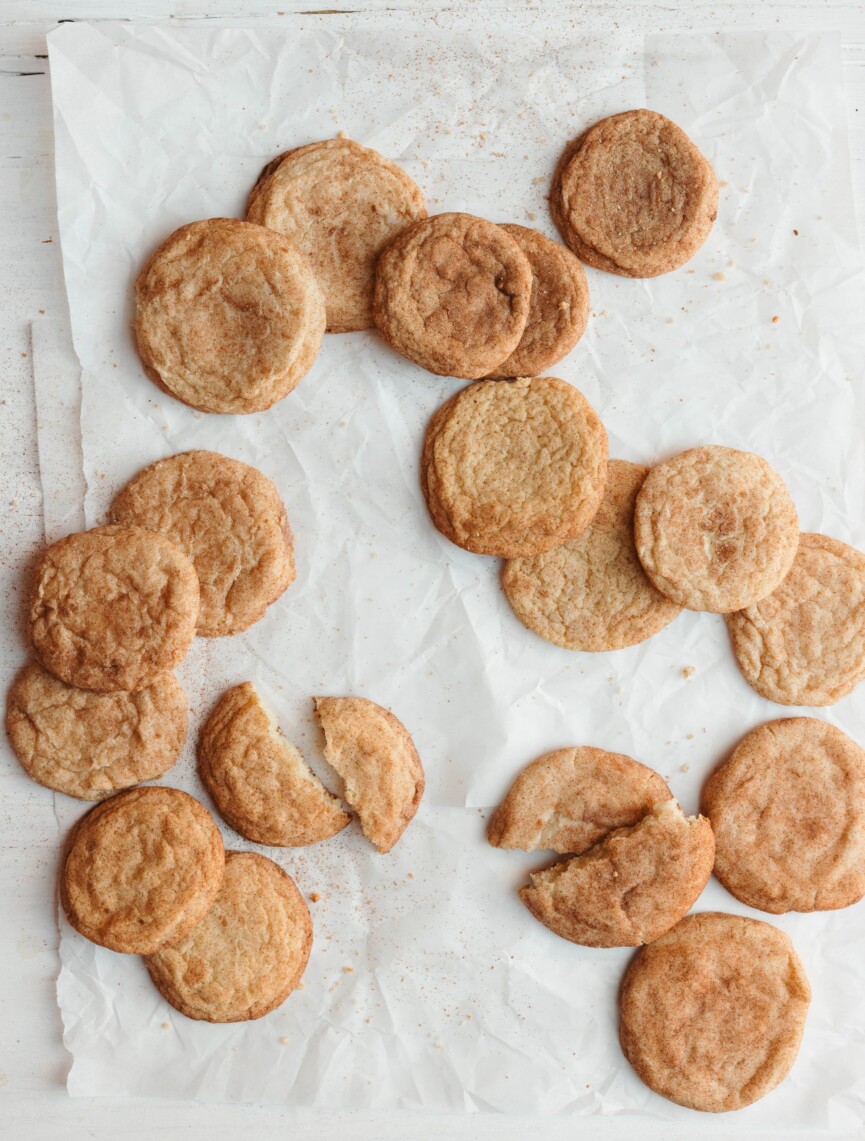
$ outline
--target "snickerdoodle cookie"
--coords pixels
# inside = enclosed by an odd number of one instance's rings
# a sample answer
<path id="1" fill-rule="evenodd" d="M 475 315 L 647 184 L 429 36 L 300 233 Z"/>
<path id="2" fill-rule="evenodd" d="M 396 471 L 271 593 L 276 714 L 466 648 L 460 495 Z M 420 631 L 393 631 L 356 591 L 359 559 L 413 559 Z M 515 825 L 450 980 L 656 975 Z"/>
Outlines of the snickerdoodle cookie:
<path id="1" fill-rule="evenodd" d="M 139 352 L 147 374 L 168 393 L 198 410 L 216 413 L 248 413 L 265 410 L 292 391 L 311 366 L 319 350 L 325 327 L 325 306 L 321 290 L 307 259 L 287 238 L 267 228 L 232 219 L 218 218 L 195 222 L 177 229 L 150 257 L 135 283 L 135 331 Z"/>
<path id="2" fill-rule="evenodd" d="M 635 955 L 625 975 L 621 992 L 620 1039 L 623 1051 L 640 1078 L 659 1095 L 688 1108 L 710 1112 L 724 1112 L 743 1108 L 769 1093 L 789 1073 L 798 1052 L 812 991 L 788 935 L 768 924 L 744 917 L 711 912 L 690 916 Z"/>
<path id="3" fill-rule="evenodd" d="M 566 242 L 583 261 L 601 270 L 631 277 L 652 277 L 674 270 L 690 259 L 707 239 L 717 213 L 718 187 L 712 167 L 687 135 L 666 117 L 643 108 L 614 115 L 592 126 L 567 147 L 554 174 L 550 196 L 551 213 Z"/>
<path id="4" fill-rule="evenodd" d="M 187 729 L 187 703 L 185 693 L 171 672 L 158 675 L 151 684 L 135 692 L 96 693 L 68 686 L 33 662 L 20 672 L 7 694 L 6 730 L 17 757 L 28 774 L 43 786 L 85 800 L 98 800 L 114 792 L 160 776 L 173 766 L 182 749 Z"/>
<path id="5" fill-rule="evenodd" d="M 299 147 L 278 157 L 265 167 L 249 198 L 247 220 L 283 233 L 304 253 L 323 292 L 326 306 L 328 332 L 344 332 L 367 328 L 373 325 L 372 303 L 376 261 L 383 247 L 407 225 L 427 216 L 422 193 L 405 172 L 382 155 L 347 138 L 335 138 Z"/>
<path id="6" fill-rule="evenodd" d="M 267 607 L 282 594 L 295 577 L 293 541 L 284 506 L 274 483 L 255 468 L 211 451 L 197 450 L 168 457 L 144 469 L 115 497 L 111 510 L 112 519 L 119 524 L 133 524 L 164 534 L 186 553 L 195 566 L 202 592 L 196 634 L 208 637 L 240 633 L 262 617 Z"/>
<path id="7" fill-rule="evenodd" d="M 704 817 L 686 818 L 674 798 L 657 805 L 633 826 L 616 829 L 582 855 L 577 855 L 531 876 L 531 885 L 520 890 L 520 898 L 537 919 L 556 934 L 575 943 L 597 947 L 638 946 L 658 938 L 682 918 L 697 899 L 711 876 L 714 857 L 714 843 L 710 824 Z"/>
<path id="8" fill-rule="evenodd" d="M 685 451 L 651 469 L 638 494 L 634 521 L 636 550 L 645 571 L 657 589 L 684 608 L 723 613 L 742 609 L 762 600 L 776 588 L 793 564 L 799 540 L 797 512 L 783 480 L 765 460 L 754 454 L 720 446 L 702 446 Z"/>
<path id="9" fill-rule="evenodd" d="M 99 691 L 136 690 L 151 684 L 158 675 L 176 666 L 184 657 L 194 637 L 200 597 L 199 583 L 193 564 L 178 546 L 162 535 L 138 527 L 114 525 L 68 536 L 48 547 L 36 566 L 30 606 L 30 624 L 33 646 L 44 667 L 69 685 Z"/>
<path id="10" fill-rule="evenodd" d="M 488 829 L 488 842 L 495 847 L 528 851 L 550 850 L 563 854 L 582 854 L 613 830 L 634 825 L 655 808 L 671 798 L 671 793 L 661 776 L 652 769 L 626 756 L 584 746 L 560 749 L 541 756 L 520 772 L 506 796 L 491 818 Z"/>
<path id="11" fill-rule="evenodd" d="M 421 461 L 421 484 L 432 520 L 445 537 L 467 550 L 509 558 L 537 555 L 574 538 L 588 526 L 602 501 L 607 469 L 607 435 L 602 423 L 584 396 L 568 382 L 550 377 L 504 381 L 482 380 L 457 393 L 436 412 L 427 429 Z"/>
<path id="12" fill-rule="evenodd" d="M 710 819 L 717 839 L 716 876 L 732 894 L 746 904 L 773 913 L 838 909 L 856 902 L 865 894 L 865 751 L 840 730 L 822 720 L 805 717 L 770 721 L 749 732 L 726 762 L 713 772 L 703 791 L 702 809 Z"/>
<path id="13" fill-rule="evenodd" d="M 157 989 L 170 1004 L 189 1018 L 221 1023 L 259 1019 L 281 1004 L 299 984 L 308 960 L 312 942 L 312 927 L 309 911 L 293 880 L 275 862 L 255 852 L 226 852 L 224 878 L 211 910 L 189 933 L 145 958 L 146 966 Z"/>
<path id="14" fill-rule="evenodd" d="M 399 839 L 417 811 L 425 786 L 423 767 L 411 737 L 403 724 L 389 711 L 367 699 L 352 697 L 315 697 L 314 702 L 315 713 L 325 736 L 324 756 L 326 760 L 343 779 L 345 799 L 358 816 L 364 833 L 380 852 L 388 852 Z"/>
<path id="15" fill-rule="evenodd" d="M 518 346 L 504 362 L 488 374 L 489 378 L 537 376 L 567 355 L 580 339 L 585 331 L 589 314 L 589 297 L 588 284 L 581 262 L 569 249 L 535 230 L 514 224 L 501 224 L 501 228 L 515 240 L 528 260 L 532 271 L 531 297 L 528 319 Z"/>
<path id="16" fill-rule="evenodd" d="M 334 835 L 350 823 L 351 818 L 306 765 L 300 753 L 281 733 L 273 717 L 261 701 L 253 685 L 248 681 L 229 690 L 221 697 L 202 729 L 198 745 L 199 773 L 223 818 L 244 837 L 259 843 L 278 846 L 299 846 L 311 844 Z"/>
<path id="17" fill-rule="evenodd" d="M 727 627 L 737 662 L 747 681 L 761 696 L 784 705 L 823 706 L 832 704 L 851 692 L 865 674 L 865 554 L 842 542 L 819 534 L 802 534 L 791 570 L 771 594 L 746 609 L 727 615 Z"/>
<path id="18" fill-rule="evenodd" d="M 503 229 L 481 218 L 461 213 L 444 213 L 413 223 L 385 248 L 377 264 L 374 298 L 374 320 L 385 339 L 398 352 L 433 373 L 473 380 L 494 372 L 518 347 L 529 316 L 532 287 L 532 268 L 517 242 Z"/>
<path id="19" fill-rule="evenodd" d="M 609 462 L 603 500 L 589 526 L 576 538 L 533 557 L 507 560 L 502 573 L 502 587 L 517 616 L 529 629 L 545 639 L 567 649 L 595 652 L 614 650 L 640 643 L 664 628 L 680 613 L 680 607 L 657 590 L 645 573 L 635 551 L 633 532 L 635 500 L 649 469 L 635 464 L 614 460 Z"/>
<path id="20" fill-rule="evenodd" d="M 97 805 L 78 821 L 70 835 L 60 878 L 61 903 L 72 926 L 90 940 L 117 952 L 147 955 L 182 937 L 201 920 L 213 904 L 223 877 L 225 858 L 220 832 L 207 809 L 191 796 L 177 789 L 151 786 L 125 791 Z"/>

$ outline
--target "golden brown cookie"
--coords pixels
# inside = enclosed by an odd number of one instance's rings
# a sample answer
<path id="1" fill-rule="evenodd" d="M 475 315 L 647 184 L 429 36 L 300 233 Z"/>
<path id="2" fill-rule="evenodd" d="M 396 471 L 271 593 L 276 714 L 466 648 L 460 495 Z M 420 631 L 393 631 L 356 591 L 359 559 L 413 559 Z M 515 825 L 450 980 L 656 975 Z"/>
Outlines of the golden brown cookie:
<path id="1" fill-rule="evenodd" d="M 307 964 L 312 943 L 312 925 L 308 909 L 293 880 L 279 865 L 257 853 L 228 851 L 225 860 L 225 875 L 213 906 L 201 922 L 185 935 L 144 959 L 151 978 L 166 1001 L 189 1018 L 220 1023 L 259 1019 L 280 1005 L 299 984 Z"/>
<path id="2" fill-rule="evenodd" d="M 325 736 L 324 757 L 345 782 L 345 800 L 358 815 L 364 833 L 380 852 L 387 853 L 400 838 L 417 811 L 425 786 L 423 767 L 411 737 L 403 724 L 389 711 L 367 699 L 352 697 L 315 697 L 314 702 L 315 713 Z"/>
<path id="3" fill-rule="evenodd" d="M 635 825 L 655 808 L 671 798 L 670 790 L 658 773 L 627 756 L 585 746 L 561 749 L 545 754 L 531 763 L 518 775 L 505 798 L 491 818 L 488 828 L 488 842 L 495 847 L 528 851 L 551 850 L 561 854 L 583 854 L 612 830 Z"/>
<path id="4" fill-rule="evenodd" d="M 501 228 L 514 239 L 528 260 L 532 273 L 532 285 L 528 319 L 518 346 L 504 362 L 488 374 L 489 378 L 538 376 L 568 354 L 585 332 L 589 314 L 589 297 L 588 284 L 581 262 L 568 248 L 547 238 L 536 230 L 513 224 L 501 224 Z"/>
<path id="5" fill-rule="evenodd" d="M 620 1039 L 623 1051 L 640 1078 L 654 1091 L 677 1104 L 706 1112 L 724 1112 L 743 1108 L 766 1095 L 784 1079 L 796 1059 L 812 994 L 804 970 L 787 934 L 765 923 L 744 917 L 711 912 L 690 916 L 634 956 L 624 978 L 620 1002 Z"/>
<path id="6" fill-rule="evenodd" d="M 550 377 L 504 381 L 481 381 L 459 392 L 436 412 L 427 429 L 421 461 L 421 485 L 433 523 L 447 538 L 467 550 L 509 558 L 536 555 L 576 537 L 589 525 L 601 502 L 607 473 L 607 437 L 603 424 L 581 393 L 567 382 Z"/>
<path id="7" fill-rule="evenodd" d="M 637 494 L 649 469 L 635 464 L 614 460 L 609 462 L 603 499 L 597 513 L 582 534 L 564 544 L 536 556 L 509 560 L 503 568 L 502 587 L 517 617 L 534 633 L 564 648 L 592 652 L 608 651 L 638 644 L 661 630 L 679 614 L 680 607 L 660 593 L 647 577 L 636 554 L 633 533 L 633 518 Z"/>
<path id="8" fill-rule="evenodd" d="M 250 627 L 295 579 L 293 540 L 283 503 L 273 482 L 253 467 L 215 452 L 196 450 L 169 457 L 144 468 L 115 498 L 110 512 L 114 523 L 137 525 L 165 535 L 184 551 L 194 564 L 200 582 L 201 598 L 196 633 L 207 637 L 236 634 Z"/>
<path id="9" fill-rule="evenodd" d="M 773 913 L 838 909 L 856 902 L 865 895 L 865 751 L 840 730 L 822 720 L 805 717 L 769 721 L 748 733 L 727 761 L 712 774 L 703 791 L 702 809 L 711 821 L 717 840 L 715 875 L 733 895 L 750 906 Z"/>
<path id="10" fill-rule="evenodd" d="M 704 243 L 717 216 L 718 184 L 710 164 L 683 131 L 663 115 L 644 109 L 613 115 L 592 126 L 567 147 L 554 174 L 550 196 L 551 213 L 564 238 L 580 259 L 599 269 L 630 277 L 652 277 L 674 270 L 689 260 Z"/>
<path id="11" fill-rule="evenodd" d="M 704 817 L 686 818 L 674 799 L 656 806 L 634 826 L 615 830 L 588 851 L 531 876 L 531 886 L 520 889 L 520 898 L 537 919 L 556 934 L 577 944 L 598 947 L 636 946 L 653 941 L 676 924 L 693 905 L 711 876 L 714 857 L 714 845 L 711 826 Z"/>
<path id="12" fill-rule="evenodd" d="M 6 730 L 13 749 L 28 775 L 47 788 L 86 800 L 99 800 L 115 791 L 158 778 L 174 765 L 181 751 L 187 732 L 187 702 L 185 693 L 171 672 L 157 676 L 151 685 L 135 692 L 95 693 L 68 686 L 33 662 L 20 671 L 7 695 Z"/>
<path id="13" fill-rule="evenodd" d="M 406 229 L 386 247 L 377 264 L 373 310 L 376 325 L 389 344 L 398 352 L 434 374 L 473 379 L 486 376 L 501 365 L 519 345 L 529 316 L 532 287 L 532 268 L 516 241 L 499 226 L 469 214 L 445 213 L 417 222 Z"/>
<path id="14" fill-rule="evenodd" d="M 200 596 L 198 579 L 193 564 L 173 542 L 161 535 L 138 527 L 108 526 L 64 537 L 46 550 L 37 564 L 29 608 L 32 643 L 44 667 L 68 685 L 102 692 L 139 690 L 153 683 L 159 675 L 174 668 L 184 657 L 194 637 Z"/>
<path id="15" fill-rule="evenodd" d="M 383 247 L 407 225 L 427 215 L 421 191 L 403 170 L 378 153 L 346 138 L 335 138 L 296 148 L 278 157 L 264 169 L 249 198 L 247 220 L 283 233 L 304 253 L 322 289 L 327 311 L 327 332 L 345 332 L 373 326 L 372 304 L 376 262 Z"/>
<path id="16" fill-rule="evenodd" d="M 742 609 L 762 600 L 776 588 L 793 564 L 799 540 L 798 515 L 783 480 L 765 460 L 754 454 L 718 446 L 702 446 L 685 451 L 651 469 L 638 494 L 634 522 L 636 551 L 647 575 L 660 592 L 687 609 L 723 613 Z"/>
<path id="17" fill-rule="evenodd" d="M 70 924 L 90 941 L 122 953 L 149 954 L 187 934 L 209 912 L 222 882 L 225 860 L 221 834 L 208 810 L 191 796 L 177 789 L 151 786 L 125 791 L 97 805 L 78 821 L 70 835 L 60 878 L 61 901 Z"/>
<path id="18" fill-rule="evenodd" d="M 839 541 L 819 534 L 802 534 L 792 568 L 776 589 L 756 604 L 726 617 L 732 647 L 741 671 L 751 686 L 763 697 L 784 705 L 827 706 L 848 695 L 865 675 L 865 554 Z"/>
<path id="19" fill-rule="evenodd" d="M 265 410 L 292 391 L 311 366 L 319 350 L 325 327 L 324 298 L 308 261 L 289 240 L 271 230 L 233 219 L 218 218 L 195 222 L 177 229 L 149 258 L 135 284 L 135 331 L 139 352 L 147 374 L 166 391 L 188 405 L 205 412 L 238 414 Z"/>
<path id="20" fill-rule="evenodd" d="M 350 823 L 351 818 L 307 766 L 298 750 L 282 735 L 273 717 L 261 701 L 253 685 L 247 682 L 229 690 L 221 697 L 202 729 L 198 745 L 199 772 L 220 813 L 229 824 L 245 837 L 259 843 L 278 846 L 301 846 L 311 844 L 335 835 Z"/>

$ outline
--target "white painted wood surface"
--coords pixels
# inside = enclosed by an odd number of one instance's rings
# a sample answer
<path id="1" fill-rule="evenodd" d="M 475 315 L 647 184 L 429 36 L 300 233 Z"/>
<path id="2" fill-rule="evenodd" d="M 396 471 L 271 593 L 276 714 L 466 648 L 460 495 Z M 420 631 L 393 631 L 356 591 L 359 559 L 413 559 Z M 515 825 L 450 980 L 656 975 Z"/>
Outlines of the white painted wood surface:
<path id="1" fill-rule="evenodd" d="M 340 1141 L 419 1138 L 494 1138 L 498 1139 L 634 1137 L 635 1121 L 513 1119 L 399 1114 L 295 1112 L 285 1109 L 169 1103 L 71 1100 L 65 1092 L 66 1056 L 54 994 L 57 965 L 53 896 L 59 836 L 50 794 L 31 783 L 18 768 L 4 741 L 0 754 L 0 1137 L 7 1141 L 101 1137 L 130 1138 L 252 1139 L 334 1137 Z M 0 0 L 0 503 L 2 526 L 0 616 L 3 631 L 0 676 L 3 692 L 25 655 L 23 608 L 28 569 L 42 540 L 42 515 L 30 363 L 30 322 L 42 314 L 54 319 L 66 317 L 54 201 L 50 96 L 44 34 L 62 19 L 215 20 L 228 24 L 266 22 L 289 29 L 295 13 L 315 9 L 402 8 L 446 13 L 448 5 L 439 0 L 392 3 L 382 0 L 125 0 Z M 843 34 L 851 145 L 861 235 L 865 216 L 865 5 L 854 0 L 790 0 L 784 3 L 705 3 L 700 0 L 629 0 L 568 3 L 563 0 L 523 0 L 521 7 L 559 6 L 580 17 L 591 32 L 614 26 L 640 32 L 781 28 L 837 30 Z M 640 1137 L 748 1136 L 730 1119 L 695 1118 L 693 1126 L 682 1132 L 639 1126 Z M 491 25 L 501 5 L 490 0 L 473 0 L 490 8 Z"/>

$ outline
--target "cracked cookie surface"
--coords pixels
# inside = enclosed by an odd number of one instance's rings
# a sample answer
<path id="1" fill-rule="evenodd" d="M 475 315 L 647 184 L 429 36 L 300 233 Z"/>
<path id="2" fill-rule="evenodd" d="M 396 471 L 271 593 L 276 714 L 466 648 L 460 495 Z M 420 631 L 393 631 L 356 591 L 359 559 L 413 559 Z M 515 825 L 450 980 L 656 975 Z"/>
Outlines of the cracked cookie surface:
<path id="1" fill-rule="evenodd" d="M 559 749 L 539 757 L 518 774 L 506 796 L 491 818 L 488 829 L 488 842 L 496 847 L 529 851 L 549 850 L 562 854 L 582 854 L 614 829 L 635 825 L 657 806 L 671 798 L 670 790 L 657 772 L 627 756 L 587 746 Z"/>
<path id="2" fill-rule="evenodd" d="M 306 145 L 283 154 L 266 167 L 250 195 L 246 219 L 284 234 L 304 253 L 323 292 L 327 308 L 327 332 L 345 332 L 373 326 L 372 305 L 376 262 L 381 251 L 405 226 L 427 216 L 421 191 L 403 170 L 377 152 L 348 139 L 336 138 Z"/>
<path id="3" fill-rule="evenodd" d="M 711 874 L 715 854 L 711 825 L 704 817 L 686 818 L 673 798 L 653 807 L 637 824 L 612 831 L 588 851 L 531 876 L 531 885 L 518 891 L 521 899 L 537 920 L 559 936 L 577 944 L 598 947 L 636 946 L 653 941 L 676 924 L 699 897 Z"/>
<path id="4" fill-rule="evenodd" d="M 744 738 L 728 760 L 712 773 L 703 791 L 702 809 L 711 821 L 717 839 L 715 875 L 734 896 L 750 906 L 776 914 L 836 909 L 851 905 L 865 895 L 865 750 L 840 730 L 820 719 L 804 717 L 774 720 L 757 727 Z"/>
<path id="5" fill-rule="evenodd" d="M 150 685 L 135 692 L 96 693 L 68 686 L 35 663 L 25 667 L 16 678 L 7 695 L 6 730 L 14 750 L 25 771 L 39 783 L 51 789 L 85 800 L 100 800 L 111 793 L 159 777 L 174 765 L 181 751 L 187 732 L 187 697 L 172 673 L 159 674 Z"/>
<path id="6" fill-rule="evenodd" d="M 865 675 L 865 554 L 842 542 L 819 534 L 802 534 L 791 570 L 773 592 L 749 608 L 725 616 L 736 661 L 749 684 L 764 698 L 784 705 L 827 706 L 848 695 Z"/>
<path id="7" fill-rule="evenodd" d="M 518 346 L 504 362 L 488 374 L 489 378 L 503 378 L 537 376 L 566 356 L 579 341 L 586 329 L 589 313 L 589 290 L 584 270 L 578 258 L 565 246 L 551 240 L 536 230 L 514 224 L 500 224 L 500 228 L 514 239 L 528 260 L 533 275 L 528 319 Z"/>
<path id="8" fill-rule="evenodd" d="M 743 1108 L 769 1093 L 786 1077 L 798 1053 L 811 994 L 806 974 L 787 934 L 765 923 L 745 917 L 709 912 L 688 917 L 635 955 L 624 977 L 620 999 L 620 1041 L 625 1055 L 643 1082 L 660 1095 L 687 1108 L 711 1112 L 724 1112 Z"/>
<path id="9" fill-rule="evenodd" d="M 288 239 L 264 227 L 232 219 L 218 218 L 195 222 L 177 229 L 149 258 L 135 284 L 135 335 L 145 371 L 161 388 L 188 405 L 205 412 L 235 414 L 263 411 L 291 392 L 311 366 L 319 350 L 325 327 L 325 307 L 322 292 L 305 257 Z"/>
<path id="10" fill-rule="evenodd" d="M 642 568 L 634 546 L 633 521 L 636 498 L 649 469 L 636 464 L 613 460 L 608 464 L 606 485 L 600 507 L 588 527 L 575 539 L 535 556 L 509 560 L 503 568 L 502 585 L 511 607 L 524 625 L 541 637 L 567 649 L 594 652 L 608 651 L 638 644 L 663 629 L 680 613 L 680 607 L 656 589 Z"/>
<path id="11" fill-rule="evenodd" d="M 196 629 L 198 636 L 214 637 L 239 633 L 251 626 L 294 580 L 295 568 L 292 535 L 282 501 L 273 482 L 256 469 L 244 463 L 210 451 L 196 450 L 169 457 L 142 470 L 115 498 L 110 511 L 115 523 L 140 526 L 165 535 L 191 558 L 199 578 L 201 597 Z"/>
<path id="12" fill-rule="evenodd" d="M 635 545 L 642 566 L 655 587 L 671 600 L 688 609 L 725 613 L 749 607 L 771 593 L 789 571 L 797 550 L 799 535 L 797 511 L 782 479 L 764 459 L 751 453 L 713 445 L 689 449 L 652 468 L 638 493 L 634 521 Z"/>
<path id="13" fill-rule="evenodd" d="M 191 796 L 176 789 L 149 786 L 121 792 L 91 809 L 74 827 L 68 840 L 60 881 L 61 902 L 71 925 L 92 942 L 122 953 L 148 954 L 186 934 L 204 917 L 212 905 L 222 880 L 225 860 L 221 834 L 208 810 Z"/>
<path id="14" fill-rule="evenodd" d="M 275 862 L 257 853 L 227 851 L 224 877 L 211 911 L 185 936 L 144 959 L 151 978 L 163 997 L 174 1007 L 192 1019 L 223 1023 L 259 1019 L 281 1004 L 299 984 L 308 961 L 313 933 L 308 909 L 293 880 Z"/>
<path id="15" fill-rule="evenodd" d="M 113 525 L 67 536 L 47 548 L 36 566 L 30 606 L 31 637 L 37 654 L 45 668 L 69 685 L 103 692 L 140 689 L 152 683 L 158 675 L 175 667 L 184 657 L 194 637 L 200 597 L 198 579 L 193 564 L 177 546 L 164 536 L 136 527 Z"/>
<path id="16" fill-rule="evenodd" d="M 589 525 L 602 500 L 607 471 L 607 435 L 602 423 L 582 393 L 561 379 L 543 377 L 501 381 L 480 381 L 457 393 L 435 413 L 427 429 L 421 461 L 421 485 L 432 520 L 439 531 L 459 546 L 474 552 L 512 558 L 539 554 L 578 535 Z"/>
<path id="17" fill-rule="evenodd" d="M 674 270 L 689 260 L 706 241 L 717 214 L 718 186 L 712 167 L 687 135 L 668 118 L 643 108 L 614 115 L 598 122 L 567 146 L 554 173 L 550 196 L 551 213 L 565 240 L 582 261 L 599 269 L 630 277 L 652 277 Z"/>
<path id="18" fill-rule="evenodd" d="M 488 375 L 517 349 L 528 320 L 532 289 L 532 268 L 516 241 L 501 228 L 479 217 L 460 213 L 446 213 L 427 218 L 408 227 L 385 248 L 377 264 L 374 298 L 374 321 L 387 342 L 401 354 L 434 374 L 474 379 Z"/>
<path id="19" fill-rule="evenodd" d="M 330 793 L 306 765 L 300 753 L 282 734 L 251 683 L 247 682 L 228 690 L 219 700 L 202 729 L 198 745 L 199 774 L 225 820 L 243 836 L 258 843 L 279 846 L 300 846 L 312 844 L 334 835 L 350 823 L 351 817 L 343 811 L 338 799 Z"/>

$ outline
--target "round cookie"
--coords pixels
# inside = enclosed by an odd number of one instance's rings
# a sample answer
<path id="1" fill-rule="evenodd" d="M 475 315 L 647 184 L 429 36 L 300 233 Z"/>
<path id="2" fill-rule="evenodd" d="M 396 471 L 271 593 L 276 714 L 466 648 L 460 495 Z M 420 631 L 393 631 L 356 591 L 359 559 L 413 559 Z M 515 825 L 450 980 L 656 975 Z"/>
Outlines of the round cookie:
<path id="1" fill-rule="evenodd" d="M 739 666 L 748 683 L 764 698 L 784 705 L 827 706 L 848 695 L 865 675 L 865 554 L 840 541 L 817 534 L 802 534 L 792 568 L 777 588 L 759 602 L 726 618 L 730 640 Z"/>
<path id="2" fill-rule="evenodd" d="M 741 1109 L 766 1095 L 784 1079 L 796 1059 L 812 994 L 801 963 L 787 935 L 769 924 L 738 916 L 709 912 L 690 916 L 634 956 L 626 972 L 621 990 L 619 1035 L 624 1054 L 644 1083 L 661 1096 L 686 1107 L 711 1113 Z"/>
<path id="3" fill-rule="evenodd" d="M 322 292 L 306 259 L 285 237 L 263 227 L 233 219 L 215 218 L 180 227 L 150 256 L 135 284 L 135 335 L 145 371 L 160 387 L 189 406 L 205 412 L 237 414 L 263 411 L 291 392 L 311 366 L 319 350 L 325 327 L 325 310 Z"/>
<path id="4" fill-rule="evenodd" d="M 503 568 L 502 585 L 511 607 L 526 627 L 547 640 L 566 649 L 596 652 L 614 650 L 641 643 L 668 625 L 680 612 L 680 607 L 658 591 L 646 575 L 636 553 L 633 532 L 633 518 L 637 494 L 649 469 L 635 464 L 614 460 L 609 462 L 603 500 L 589 526 L 577 538 L 536 556 L 509 560 Z"/>
<path id="5" fill-rule="evenodd" d="M 327 332 L 345 332 L 373 326 L 372 304 L 376 262 L 383 247 L 407 225 L 427 216 L 422 193 L 405 172 L 378 153 L 346 138 L 336 138 L 299 147 L 278 157 L 265 168 L 249 197 L 247 220 L 284 234 L 304 253 L 323 291 L 327 313 Z"/>
<path id="6" fill-rule="evenodd" d="M 722 884 L 744 904 L 772 913 L 839 909 L 854 903 L 865 895 L 865 750 L 838 729 L 824 721 L 806 717 L 782 719 L 765 723 L 748 733 L 727 761 L 712 773 L 703 791 L 702 809 L 712 822 L 717 844 L 715 874 Z"/>
<path id="7" fill-rule="evenodd" d="M 208 637 L 237 634 L 254 624 L 295 579 L 293 540 L 283 503 L 273 482 L 250 465 L 213 452 L 196 450 L 169 457 L 144 469 L 115 497 L 110 513 L 116 523 L 141 526 L 169 537 L 193 562 L 200 582 L 201 598 L 196 634 Z"/>
<path id="8" fill-rule="evenodd" d="M 488 827 L 488 842 L 495 847 L 528 851 L 551 850 L 561 854 L 582 854 L 613 830 L 635 825 L 655 808 L 671 798 L 670 790 L 657 772 L 627 756 L 585 746 L 561 749 L 543 755 L 531 763 L 518 775 L 506 796 L 491 818 Z"/>
<path id="9" fill-rule="evenodd" d="M 78 821 L 70 834 L 60 879 L 60 898 L 70 924 L 90 941 L 122 953 L 149 954 L 187 934 L 209 912 L 222 882 L 225 860 L 221 834 L 207 809 L 191 796 L 177 789 L 151 786 L 125 791 L 99 804 Z"/>
<path id="10" fill-rule="evenodd" d="M 6 732 L 18 759 L 29 776 L 46 787 L 84 800 L 99 800 L 113 792 L 159 777 L 175 764 L 185 740 L 187 728 L 187 697 L 172 673 L 161 674 L 148 686 L 135 692 L 97 693 L 70 687 L 33 662 L 20 671 L 7 695 Z"/>
<path id="11" fill-rule="evenodd" d="M 280 732 L 274 719 L 261 701 L 252 684 L 247 682 L 228 690 L 219 700 L 202 729 L 198 745 L 199 774 L 225 820 L 243 836 L 258 843 L 280 846 L 300 846 L 312 844 L 335 835 L 350 823 L 351 818 L 306 765 L 300 753 Z"/>
<path id="12" fill-rule="evenodd" d="M 473 552 L 509 558 L 538 555 L 577 536 L 589 525 L 602 500 L 607 468 L 607 435 L 602 423 L 583 395 L 566 381 L 550 377 L 504 381 L 481 381 L 459 392 L 437 411 L 427 429 L 421 461 L 422 489 L 435 527 L 454 543 Z"/>
<path id="13" fill-rule="evenodd" d="M 550 196 L 551 214 L 565 240 L 581 260 L 599 269 L 629 277 L 647 278 L 666 273 L 686 263 L 706 241 L 717 214 L 718 188 L 714 172 L 704 156 L 679 127 L 660 114 L 644 109 L 613 115 L 592 126 L 566 148 L 554 174 Z"/>
<path id="14" fill-rule="evenodd" d="M 194 637 L 200 597 L 199 582 L 192 562 L 171 540 L 153 532 L 130 526 L 107 526 L 65 537 L 48 548 L 37 563 L 30 603 L 30 623 L 33 646 L 44 667 L 70 686 L 103 692 L 140 689 L 152 684 L 159 675 L 174 668 L 183 659 Z"/>
<path id="15" fill-rule="evenodd" d="M 655 807 L 633 827 L 614 830 L 585 854 L 575 856 L 548 869 L 531 875 L 531 885 L 518 891 L 521 899 L 537 920 L 559 936 L 577 944 L 596 947 L 638 946 L 653 941 L 674 926 L 694 904 L 712 874 L 714 847 L 711 825 L 704 817 L 686 818 L 673 798 Z"/>
<path id="16" fill-rule="evenodd" d="M 776 588 L 793 564 L 799 540 L 798 515 L 783 480 L 765 460 L 754 454 L 719 446 L 702 446 L 685 451 L 651 469 L 638 494 L 634 519 L 635 547 L 645 572 L 658 590 L 686 609 L 723 613 L 742 609 L 762 600 Z"/>
<path id="17" fill-rule="evenodd" d="M 570 352 L 585 332 L 589 314 L 589 292 L 585 273 L 579 259 L 566 247 L 549 239 L 536 230 L 513 224 L 501 224 L 500 228 L 513 238 L 528 260 L 532 273 L 532 286 L 528 319 L 518 346 L 504 362 L 488 374 L 488 378 L 508 378 L 540 375 Z"/>
<path id="18" fill-rule="evenodd" d="M 255 852 L 226 852 L 224 880 L 211 910 L 192 931 L 144 959 L 152 980 L 165 999 L 188 1018 L 220 1023 L 259 1019 L 281 1004 L 299 984 L 309 957 L 312 941 L 312 926 L 308 908 L 292 879 L 275 862 Z"/>
<path id="19" fill-rule="evenodd" d="M 505 230 L 483 219 L 467 214 L 446 212 L 415 223 L 403 231 L 383 251 L 377 265 L 373 309 L 375 322 L 387 342 L 398 352 L 434 374 L 473 379 L 487 376 L 507 359 L 520 343 L 529 316 L 532 287 L 532 268 L 517 243 Z"/>

